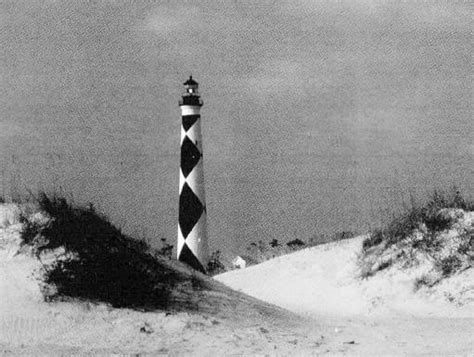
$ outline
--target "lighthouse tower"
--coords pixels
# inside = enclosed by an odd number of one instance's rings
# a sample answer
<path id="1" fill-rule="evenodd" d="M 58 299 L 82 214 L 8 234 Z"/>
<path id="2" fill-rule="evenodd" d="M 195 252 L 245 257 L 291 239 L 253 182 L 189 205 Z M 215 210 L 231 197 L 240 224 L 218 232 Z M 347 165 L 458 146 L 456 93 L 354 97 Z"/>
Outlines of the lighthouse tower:
<path id="1" fill-rule="evenodd" d="M 200 109 L 203 104 L 198 93 L 198 83 L 190 77 L 184 84 L 185 91 L 179 104 L 181 108 L 182 119 L 181 138 L 181 157 L 179 187 L 179 209 L 177 251 L 178 260 L 183 261 L 195 269 L 204 272 L 208 262 L 208 249 L 206 223 L 206 213 L 203 166 L 202 143 L 200 121 Z"/>

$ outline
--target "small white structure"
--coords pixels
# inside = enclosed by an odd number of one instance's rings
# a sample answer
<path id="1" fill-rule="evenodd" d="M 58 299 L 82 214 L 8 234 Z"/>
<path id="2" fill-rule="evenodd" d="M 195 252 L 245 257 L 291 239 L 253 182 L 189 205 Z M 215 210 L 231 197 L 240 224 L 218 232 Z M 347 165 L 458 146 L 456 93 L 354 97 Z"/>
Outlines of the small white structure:
<path id="1" fill-rule="evenodd" d="M 242 269 L 246 267 L 246 262 L 242 257 L 238 256 L 237 257 L 233 259 L 232 264 L 234 269 Z"/>

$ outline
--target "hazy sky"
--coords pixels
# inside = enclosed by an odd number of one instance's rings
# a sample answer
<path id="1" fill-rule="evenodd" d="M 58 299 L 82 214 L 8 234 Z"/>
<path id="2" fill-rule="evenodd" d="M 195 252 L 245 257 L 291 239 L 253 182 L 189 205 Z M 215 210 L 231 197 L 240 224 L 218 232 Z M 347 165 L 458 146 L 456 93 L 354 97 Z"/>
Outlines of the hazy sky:
<path id="1" fill-rule="evenodd" d="M 199 82 L 204 105 L 202 112 L 206 185 L 211 247 L 237 251 L 251 241 L 276 239 L 309 239 L 314 233 L 348 229 L 365 229 L 380 212 L 399 203 L 406 195 L 455 184 L 472 193 L 474 186 L 471 53 L 472 13 L 468 1 L 290 1 L 0 1 L 1 91 L 0 143 L 3 190 L 7 196 L 17 191 L 61 188 L 78 203 L 91 201 L 128 232 L 157 240 L 164 235 L 174 244 L 177 228 L 180 116 L 178 103 L 183 83 L 190 74 Z"/>

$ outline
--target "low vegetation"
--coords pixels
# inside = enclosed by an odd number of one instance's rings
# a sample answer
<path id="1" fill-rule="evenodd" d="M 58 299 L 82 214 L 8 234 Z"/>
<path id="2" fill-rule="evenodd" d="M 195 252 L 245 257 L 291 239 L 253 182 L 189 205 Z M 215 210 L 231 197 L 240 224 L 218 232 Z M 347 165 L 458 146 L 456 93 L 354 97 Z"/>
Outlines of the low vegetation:
<path id="1" fill-rule="evenodd" d="M 257 243 L 253 242 L 248 245 L 246 253 L 241 255 L 241 257 L 245 262 L 246 266 L 256 265 L 273 258 L 311 247 L 330 242 L 354 237 L 356 234 L 348 231 L 344 231 L 331 235 L 316 235 L 314 236 L 306 242 L 299 239 L 295 239 L 286 243 L 281 243 L 276 239 L 271 240 L 270 242 L 258 241 Z M 227 260 L 219 249 L 211 253 L 207 267 L 207 273 L 212 276 L 226 272 L 238 268 L 227 258 Z"/>
<path id="2" fill-rule="evenodd" d="M 474 211 L 474 202 L 464 198 L 460 191 L 454 188 L 448 192 L 435 191 L 423 205 L 416 204 L 413 199 L 411 205 L 399 215 L 392 218 L 386 227 L 374 230 L 363 243 L 363 251 L 360 257 L 361 276 L 365 278 L 369 277 L 380 271 L 388 268 L 395 264 L 405 267 L 418 264 L 421 260 L 429 261 L 433 267 L 431 272 L 420 277 L 414 285 L 417 289 L 424 285 L 432 286 L 444 278 L 452 275 L 459 271 L 472 267 L 474 259 L 474 230 L 472 226 L 467 226 L 460 223 L 468 213 Z"/>
<path id="3" fill-rule="evenodd" d="M 105 217 L 96 211 L 92 205 L 86 208 L 74 207 L 61 198 L 41 194 L 38 201 L 41 210 L 48 217 L 46 222 L 39 222 L 24 214 L 22 219 L 23 227 L 22 236 L 23 244 L 29 246 L 38 257 L 49 254 L 54 256 L 53 263 L 45 265 L 44 284 L 50 289 L 45 289 L 46 300 L 69 298 L 75 298 L 106 302 L 115 307 L 126 307 L 145 310 L 161 309 L 170 307 L 171 301 L 170 295 L 176 286 L 187 281 L 189 277 L 170 267 L 165 258 L 160 258 L 145 242 L 131 238 L 112 225 Z M 170 256 L 172 247 L 164 241 L 161 253 Z M 193 284 L 198 284 L 200 279 L 194 279 Z"/>
<path id="4" fill-rule="evenodd" d="M 374 230 L 370 235 L 363 243 L 364 251 L 382 243 L 389 245 L 395 244 L 411 235 L 417 229 L 424 226 L 429 234 L 440 232 L 450 227 L 454 220 L 449 214 L 446 214 L 446 209 L 461 209 L 465 211 L 470 211 L 474 210 L 474 202 L 468 201 L 464 199 L 460 191 L 453 189 L 450 193 L 444 193 L 436 190 L 425 205 L 418 205 L 412 198 L 411 206 L 399 215 L 393 218 L 385 228 Z"/>
<path id="5" fill-rule="evenodd" d="M 207 266 L 207 270 L 208 274 L 213 275 L 215 275 L 223 273 L 228 270 L 225 266 L 223 262 L 222 255 L 220 250 L 217 250 L 212 253 L 209 258 L 209 261 Z"/>
<path id="6" fill-rule="evenodd" d="M 247 265 L 252 265 L 261 263 L 270 259 L 304 249 L 312 247 L 326 243 L 354 237 L 356 233 L 348 231 L 344 231 L 330 235 L 315 235 L 310 239 L 307 242 L 300 239 L 295 239 L 285 243 L 281 243 L 276 239 L 271 240 L 269 243 L 264 242 L 261 240 L 256 243 L 254 242 L 247 247 L 247 251 L 244 257 L 247 262 Z"/>

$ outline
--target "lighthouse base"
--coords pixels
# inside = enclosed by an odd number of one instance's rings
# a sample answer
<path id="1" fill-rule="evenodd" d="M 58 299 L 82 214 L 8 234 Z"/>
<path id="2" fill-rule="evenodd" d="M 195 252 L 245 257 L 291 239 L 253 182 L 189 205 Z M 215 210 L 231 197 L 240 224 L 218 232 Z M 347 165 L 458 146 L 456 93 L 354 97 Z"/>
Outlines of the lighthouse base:
<path id="1" fill-rule="evenodd" d="M 194 269 L 206 274 L 206 270 L 205 269 L 201 263 L 192 252 L 186 244 L 184 244 L 178 258 L 178 260 L 183 262 L 187 264 L 193 268 Z"/>

